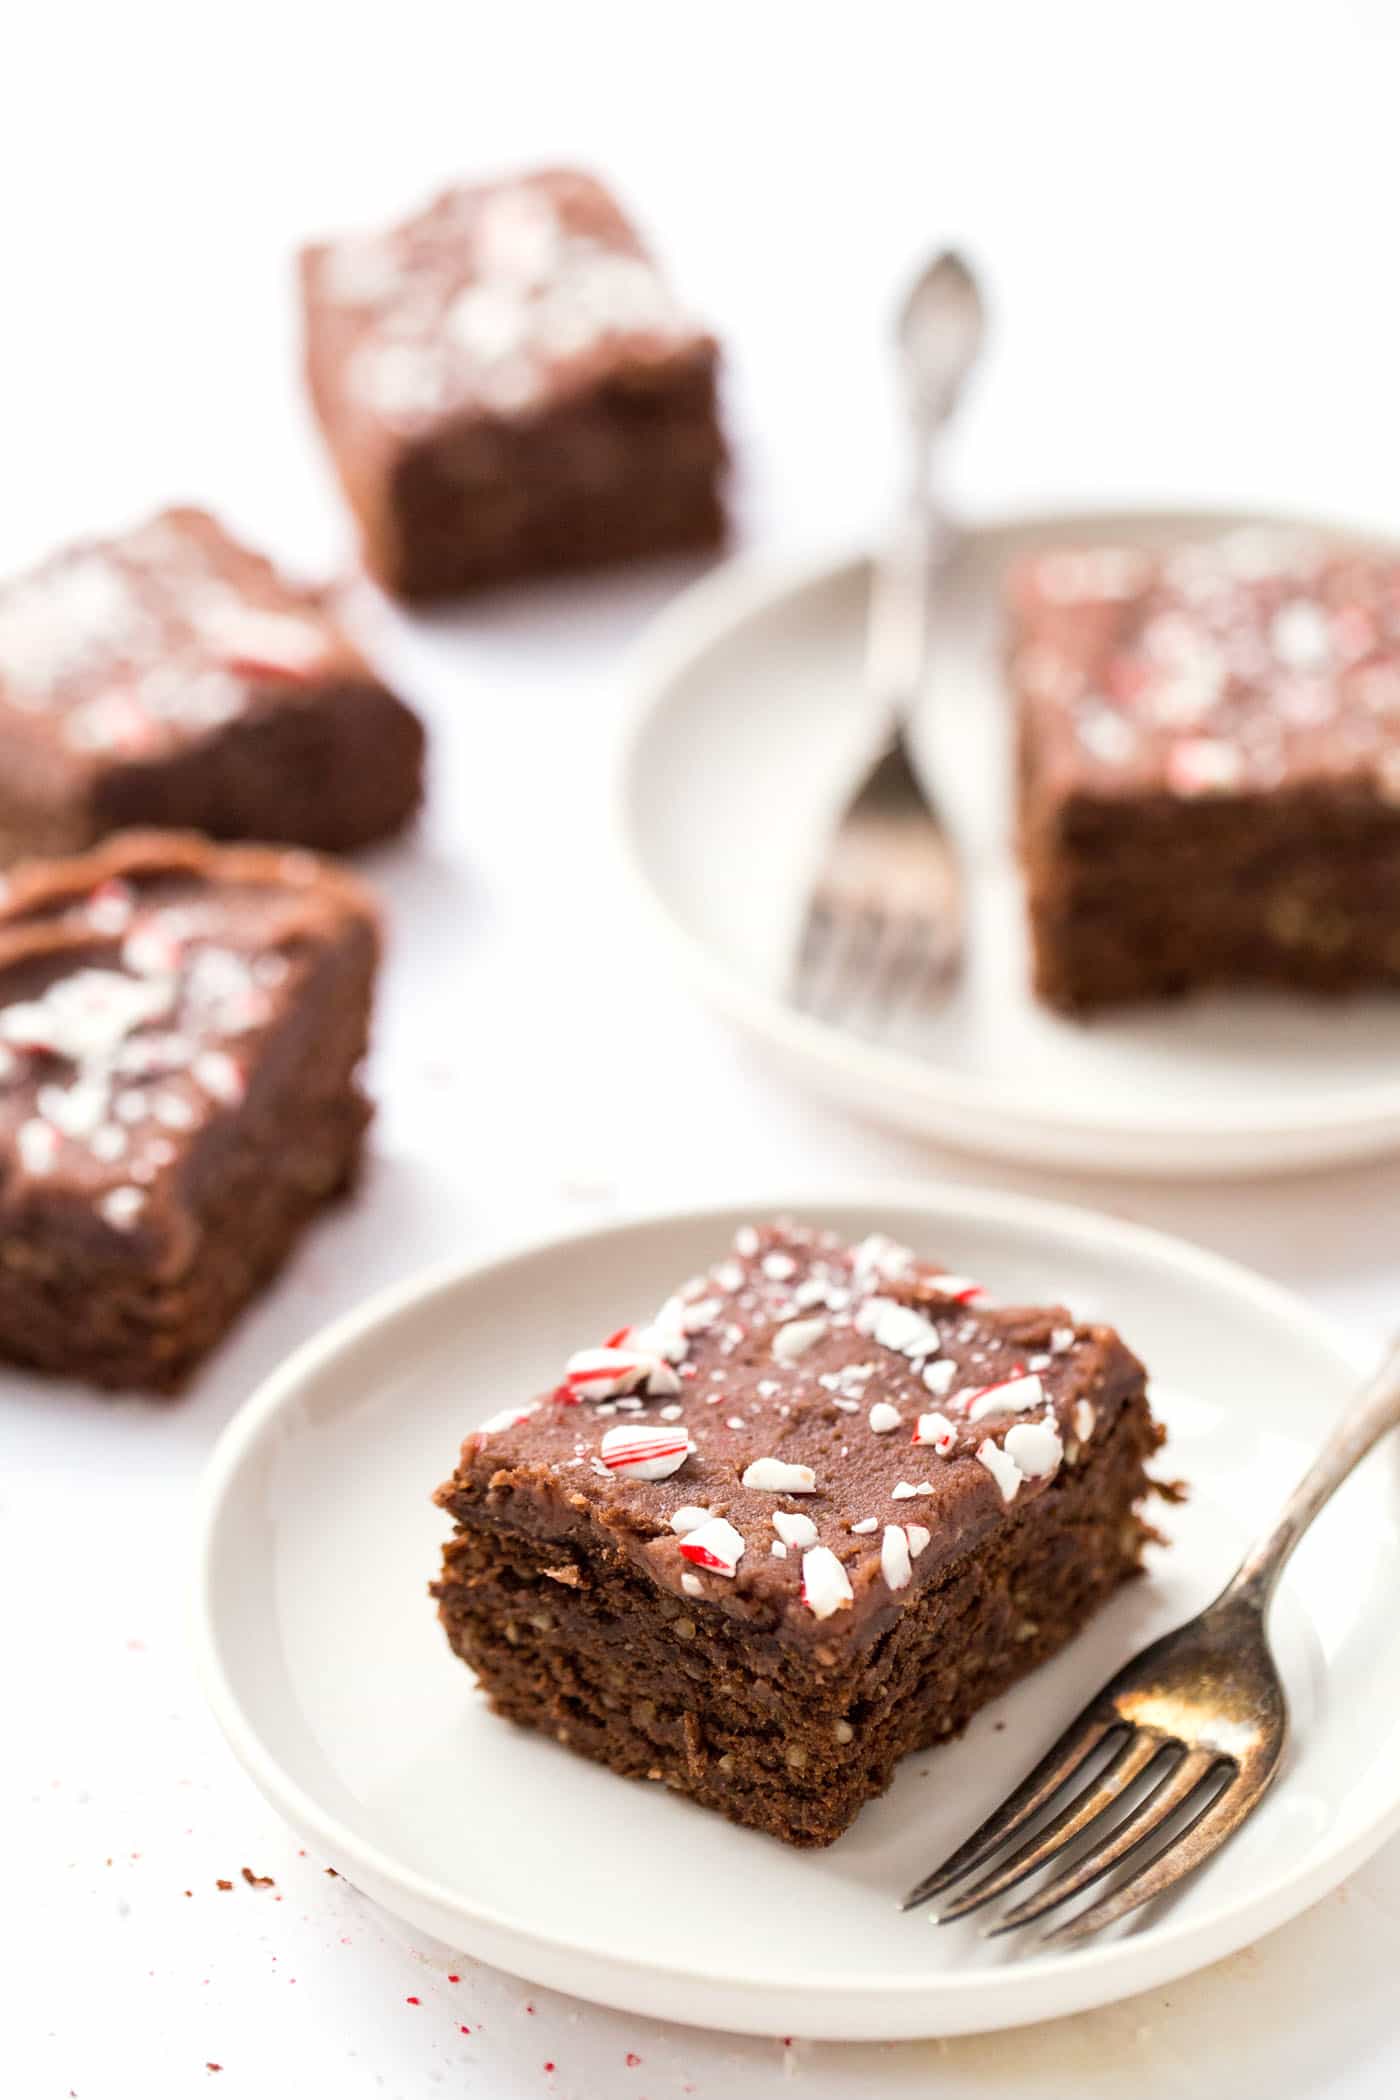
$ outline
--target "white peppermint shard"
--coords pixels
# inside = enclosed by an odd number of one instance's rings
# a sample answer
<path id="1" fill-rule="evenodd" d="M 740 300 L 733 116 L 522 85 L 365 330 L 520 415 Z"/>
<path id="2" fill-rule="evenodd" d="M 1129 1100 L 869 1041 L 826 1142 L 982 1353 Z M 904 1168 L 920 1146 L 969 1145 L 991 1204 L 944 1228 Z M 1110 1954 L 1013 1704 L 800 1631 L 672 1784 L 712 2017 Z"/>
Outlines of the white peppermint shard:
<path id="1" fill-rule="evenodd" d="M 852 1603 L 853 1593 L 849 1578 L 841 1562 L 829 1548 L 817 1545 L 803 1554 L 802 1600 L 819 1620 L 824 1620 Z"/>
<path id="2" fill-rule="evenodd" d="M 937 1327 L 917 1310 L 890 1298 L 872 1297 L 860 1308 L 855 1321 L 857 1330 L 872 1337 L 880 1346 L 913 1359 L 936 1355 L 941 1344 Z"/>
<path id="3" fill-rule="evenodd" d="M 976 1458 L 993 1477 L 1004 1501 L 1007 1505 L 1014 1500 L 1025 1477 L 1015 1459 L 992 1440 L 987 1438 L 977 1449 Z"/>
<path id="4" fill-rule="evenodd" d="M 881 1568 L 887 1585 L 893 1592 L 907 1587 L 912 1577 L 912 1564 L 909 1542 L 903 1527 L 896 1525 L 887 1525 L 883 1532 L 881 1552 Z"/>
<path id="5" fill-rule="evenodd" d="M 1040 1478 L 1054 1473 L 1059 1467 L 1063 1454 L 1063 1446 L 1053 1416 L 1040 1421 L 1019 1423 L 1006 1433 L 1004 1445 L 1007 1454 L 1027 1478 Z"/>
<path id="6" fill-rule="evenodd" d="M 822 1339 L 828 1331 L 829 1323 L 825 1318 L 815 1317 L 788 1322 L 777 1330 L 773 1338 L 771 1354 L 780 1364 L 789 1365 L 797 1361 Z"/>
<path id="7" fill-rule="evenodd" d="M 748 1489 L 799 1494 L 816 1492 L 816 1477 L 812 1468 L 799 1464 L 784 1462 L 772 1456 L 752 1461 L 742 1476 L 742 1485 Z"/>

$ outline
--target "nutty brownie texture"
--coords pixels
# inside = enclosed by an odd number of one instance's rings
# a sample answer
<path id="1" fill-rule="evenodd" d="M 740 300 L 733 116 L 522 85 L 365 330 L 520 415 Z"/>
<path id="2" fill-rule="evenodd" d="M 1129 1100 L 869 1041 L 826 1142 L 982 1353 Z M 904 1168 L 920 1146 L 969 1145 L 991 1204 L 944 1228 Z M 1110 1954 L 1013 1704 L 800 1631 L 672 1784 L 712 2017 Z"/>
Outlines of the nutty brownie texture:
<path id="1" fill-rule="evenodd" d="M 487 583 L 714 544 L 724 531 L 720 486 L 725 457 L 716 399 L 717 344 L 679 307 L 630 223 L 602 184 L 578 171 L 546 170 L 515 179 L 456 188 L 388 232 L 313 245 L 301 257 L 306 363 L 311 400 L 348 502 L 358 521 L 366 566 L 387 589 L 407 599 L 431 599 Z"/>
<path id="2" fill-rule="evenodd" d="M 327 611 L 323 593 L 293 584 L 197 509 L 172 509 L 119 537 L 76 544 L 0 588 L 0 861 L 83 850 L 116 829 L 149 826 L 197 829 L 213 837 L 285 842 L 338 853 L 364 846 L 401 828 L 415 812 L 422 793 L 423 730 L 416 716 L 384 686 Z"/>
<path id="3" fill-rule="evenodd" d="M 1019 709 L 1020 821 L 1037 993 L 1070 1014 L 1216 986 L 1269 985 L 1322 995 L 1400 984 L 1400 560 L 1331 546 L 1307 534 L 1250 528 L 1157 554 L 1116 546 L 1051 550 L 1022 564 L 1011 579 L 1012 677 Z"/>
<path id="4" fill-rule="evenodd" d="M 660 1780 L 725 1815 L 799 1845 L 828 1844 L 891 1779 L 900 1756 L 956 1734 L 978 1708 L 1070 1638 L 1137 1564 L 1148 1529 L 1137 1512 L 1160 1433 L 1149 1411 L 1143 1368 L 1108 1327 L 1079 1325 L 1062 1309 L 994 1307 L 980 1288 L 877 1236 L 852 1249 L 824 1233 L 789 1225 L 743 1231 L 732 1254 L 671 1298 L 648 1327 L 624 1329 L 574 1357 L 549 1395 L 498 1414 L 466 1438 L 456 1473 L 436 1495 L 456 1524 L 434 1592 L 451 1647 L 473 1667 L 496 1710 L 626 1774 Z"/>
<path id="5" fill-rule="evenodd" d="M 217 846 L 162 832 L 122 836 L 83 858 L 17 868 L 0 887 L 0 1356 L 111 1388 L 175 1391 L 255 1292 L 275 1273 L 308 1219 L 352 1180 L 370 1110 L 355 1077 L 366 1043 L 379 940 L 376 912 L 365 888 L 341 870 L 301 852 Z"/>

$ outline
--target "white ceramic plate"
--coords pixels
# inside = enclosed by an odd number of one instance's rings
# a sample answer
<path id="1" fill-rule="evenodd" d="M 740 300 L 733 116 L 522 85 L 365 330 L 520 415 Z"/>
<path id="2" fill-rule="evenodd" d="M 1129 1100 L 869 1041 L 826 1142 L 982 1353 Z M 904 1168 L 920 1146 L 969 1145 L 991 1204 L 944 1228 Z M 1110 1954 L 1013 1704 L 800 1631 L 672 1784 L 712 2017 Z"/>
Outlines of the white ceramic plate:
<path id="1" fill-rule="evenodd" d="M 896 1909 L 901 1892 L 982 1817 L 1108 1671 L 1144 1640 L 1206 1601 L 1298 1475 L 1355 1375 L 1342 1343 L 1300 1303 L 1262 1280 L 1185 1244 L 1080 1211 L 982 1192 L 940 1189 L 659 1217 L 524 1250 L 390 1291 L 300 1350 L 245 1408 L 218 1445 L 204 1487 L 195 1643 L 217 1718 L 254 1779 L 299 1833 L 355 1883 L 422 1931 L 533 1980 L 632 2011 L 748 2032 L 887 2039 L 981 2030 L 1068 2013 L 1156 1985 L 1243 1946 L 1324 1894 L 1400 1825 L 1400 1503 L 1393 1453 L 1376 1454 L 1303 1544 L 1274 1612 L 1296 1731 L 1286 1773 L 1241 1837 L 1158 1918 L 1078 1952 L 1036 1956 Z M 1163 1518 L 1175 1541 L 1066 1654 L 977 1718 L 961 1743 L 906 1761 L 895 1787 L 827 1852 L 794 1852 L 655 1788 L 623 1780 L 492 1717 L 444 1643 L 425 1593 L 447 1525 L 428 1500 L 468 1427 L 550 1382 L 571 1348 L 652 1305 L 725 1246 L 739 1222 L 785 1208 L 854 1236 L 885 1228 L 1014 1299 L 1066 1298 L 1079 1313 L 1111 1315 L 1153 1367 L 1156 1402 L 1171 1431 L 1169 1469 L 1193 1482 L 1192 1499 Z"/>
<path id="2" fill-rule="evenodd" d="M 1033 519 L 969 532 L 949 578 L 915 743 L 965 848 L 971 883 L 971 969 L 955 998 L 913 1038 L 881 1044 L 801 1015 L 781 996 L 811 876 L 834 815 L 859 770 L 870 722 L 861 704 L 860 662 L 866 586 L 863 562 L 782 571 L 759 559 L 733 562 L 678 599 L 651 631 L 635 667 L 636 715 L 623 760 L 620 821 L 628 859 L 653 914 L 707 996 L 784 1060 L 791 1074 L 858 1111 L 974 1150 L 1048 1165 L 1183 1175 L 1263 1172 L 1362 1156 L 1400 1146 L 1400 1001 L 1373 999 L 1321 1005 L 1278 997 L 1221 997 L 1078 1024 L 1051 1015 L 1029 997 L 1020 881 L 1010 843 L 1007 711 L 1001 668 L 1001 578 L 1008 560 L 1037 545 L 1098 536 L 1147 544 L 1246 522 L 1237 514 L 1128 514 Z"/>

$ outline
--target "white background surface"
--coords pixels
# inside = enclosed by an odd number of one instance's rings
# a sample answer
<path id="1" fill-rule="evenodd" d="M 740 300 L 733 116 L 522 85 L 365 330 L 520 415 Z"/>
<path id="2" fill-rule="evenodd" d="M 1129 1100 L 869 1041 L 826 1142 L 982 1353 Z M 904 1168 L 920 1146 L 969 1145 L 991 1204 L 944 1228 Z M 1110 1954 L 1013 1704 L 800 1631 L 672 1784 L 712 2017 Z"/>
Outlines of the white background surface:
<path id="1" fill-rule="evenodd" d="M 32 9 L 8 29 L 0 149 L 0 566 L 173 497 L 206 500 L 267 547 L 314 570 L 344 559 L 347 537 L 299 402 L 286 264 L 298 237 L 384 218 L 457 173 L 579 157 L 612 176 L 658 236 L 682 285 L 729 342 L 745 534 L 787 544 L 850 540 L 877 514 L 891 459 L 878 330 L 902 274 L 934 238 L 964 239 L 996 298 L 996 341 L 959 442 L 955 474 L 969 509 L 1144 498 L 1279 503 L 1396 526 L 1394 144 L 1400 24 L 1384 4 L 1107 6 L 446 6 L 391 7 Z M 399 931 L 377 1048 L 375 1167 L 361 1204 L 323 1229 L 185 1404 L 171 1411 L 7 1379 L 0 1393 L 0 1825 L 7 1899 L 0 2082 L 20 2100 L 274 2094 L 756 2100 L 789 2088 L 804 2095 L 1105 2096 L 1389 2094 L 1400 2072 L 1398 1847 L 1306 1919 L 1199 1979 L 1098 2015 L 1001 2038 L 870 2050 L 729 2041 L 592 2011 L 416 1945 L 298 1848 L 234 1769 L 190 1685 L 183 1644 L 189 1486 L 217 1429 L 286 1347 L 376 1283 L 557 1218 L 870 1172 L 980 1174 L 974 1166 L 849 1126 L 789 1096 L 683 997 L 632 923 L 600 820 L 621 693 L 618 654 L 679 578 L 656 575 L 505 597 L 411 627 L 362 592 L 360 624 L 435 729 L 433 799 L 421 839 L 379 863 Z M 1250 1187 L 1160 1190 L 1021 1177 L 1021 1185 L 1103 1203 L 1246 1258 L 1377 1337 L 1394 1318 L 1396 1167 Z M 644 1904 L 682 1902 L 662 1859 L 618 1860 Z"/>

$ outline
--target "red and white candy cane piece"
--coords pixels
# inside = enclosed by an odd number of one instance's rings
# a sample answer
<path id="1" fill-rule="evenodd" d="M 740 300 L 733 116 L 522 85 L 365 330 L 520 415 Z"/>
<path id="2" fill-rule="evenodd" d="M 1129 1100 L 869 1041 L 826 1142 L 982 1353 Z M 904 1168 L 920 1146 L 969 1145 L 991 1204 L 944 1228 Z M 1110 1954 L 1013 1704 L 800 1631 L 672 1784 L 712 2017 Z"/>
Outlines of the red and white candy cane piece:
<path id="1" fill-rule="evenodd" d="M 818 1619 L 823 1620 L 851 1604 L 854 1593 L 845 1568 L 832 1549 L 818 1545 L 804 1552 L 802 1566 L 802 1601 Z"/>
<path id="2" fill-rule="evenodd" d="M 538 1403 L 533 1403 L 524 1406 L 502 1410 L 478 1425 L 476 1434 L 481 1435 L 495 1434 L 523 1422 L 536 1412 Z"/>
<path id="3" fill-rule="evenodd" d="M 612 1472 L 643 1480 L 662 1480 L 681 1468 L 689 1454 L 690 1444 L 684 1432 L 673 1429 L 630 1424 L 610 1429 L 604 1434 L 600 1448 L 601 1463 Z"/>
<path id="4" fill-rule="evenodd" d="M 970 1304 L 985 1294 L 985 1287 L 973 1280 L 953 1273 L 943 1272 L 930 1279 L 930 1287 L 941 1296 L 960 1304 Z"/>
<path id="5" fill-rule="evenodd" d="M 1044 1405 L 1044 1390 L 1040 1376 L 1018 1371 L 1009 1377 L 986 1387 L 965 1389 L 960 1396 L 969 1422 L 976 1422 L 990 1415 L 1029 1412 Z"/>
<path id="6" fill-rule="evenodd" d="M 681 1540 L 679 1550 L 683 1557 L 708 1571 L 732 1578 L 746 1548 L 746 1542 L 742 1534 L 724 1518 L 716 1517 L 687 1533 Z"/>
<path id="7" fill-rule="evenodd" d="M 606 1347 L 576 1352 L 566 1364 L 565 1383 L 580 1399 L 599 1401 L 631 1394 L 644 1386 L 649 1393 L 659 1397 L 680 1392 L 680 1383 L 671 1367 L 654 1354 L 621 1346 Z"/>
<path id="8" fill-rule="evenodd" d="M 941 1412 L 922 1413 L 918 1418 L 912 1441 L 916 1445 L 932 1446 L 939 1455 L 946 1457 L 950 1455 L 955 1445 L 957 1433 L 955 1425 Z"/>

